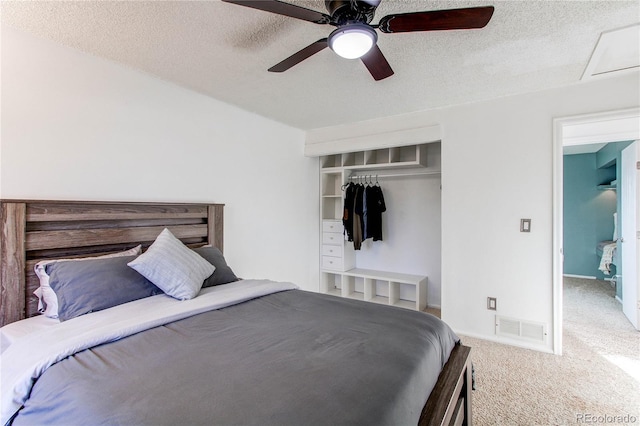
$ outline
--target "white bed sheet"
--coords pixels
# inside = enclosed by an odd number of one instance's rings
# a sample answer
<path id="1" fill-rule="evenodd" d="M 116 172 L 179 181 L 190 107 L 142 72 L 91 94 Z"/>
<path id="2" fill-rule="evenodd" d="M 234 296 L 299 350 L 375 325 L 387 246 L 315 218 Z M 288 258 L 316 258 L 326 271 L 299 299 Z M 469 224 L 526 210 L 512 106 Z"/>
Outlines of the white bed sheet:
<path id="1" fill-rule="evenodd" d="M 16 341 L 31 334 L 47 329 L 60 323 L 61 322 L 57 319 L 50 318 L 43 315 L 38 315 L 36 316 L 8 324 L 0 328 L 0 353 L 4 352 L 8 347 Z"/>

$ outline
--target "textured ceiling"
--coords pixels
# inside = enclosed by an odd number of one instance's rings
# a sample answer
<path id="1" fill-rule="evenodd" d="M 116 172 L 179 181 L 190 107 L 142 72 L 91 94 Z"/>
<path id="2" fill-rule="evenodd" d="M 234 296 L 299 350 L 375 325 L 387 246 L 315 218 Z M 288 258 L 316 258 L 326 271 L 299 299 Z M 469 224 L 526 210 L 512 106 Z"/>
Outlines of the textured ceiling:
<path id="1" fill-rule="evenodd" d="M 640 1 L 485 1 L 383 0 L 376 13 L 375 23 L 386 14 L 474 6 L 495 5 L 494 15 L 486 28 L 478 30 L 380 34 L 378 44 L 396 73 L 391 78 L 375 82 L 360 61 L 341 59 L 328 48 L 282 74 L 266 72 L 268 68 L 305 46 L 328 35 L 333 28 L 218 1 L 2 1 L 2 24 L 7 25 L 116 62 L 298 128 L 309 129 L 500 97 L 578 82 L 602 32 L 640 22 Z M 324 1 L 287 1 L 326 13 Z"/>

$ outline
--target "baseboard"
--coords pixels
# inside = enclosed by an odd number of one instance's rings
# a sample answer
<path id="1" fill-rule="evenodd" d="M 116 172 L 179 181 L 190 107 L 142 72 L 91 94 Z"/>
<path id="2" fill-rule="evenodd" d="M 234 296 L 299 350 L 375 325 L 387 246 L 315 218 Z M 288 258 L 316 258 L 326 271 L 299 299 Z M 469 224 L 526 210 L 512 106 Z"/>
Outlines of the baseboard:
<path id="1" fill-rule="evenodd" d="M 427 304 L 427 308 L 430 309 L 440 309 L 441 311 L 441 305 L 429 304 Z"/>
<path id="2" fill-rule="evenodd" d="M 573 278 L 590 279 L 596 280 L 597 278 L 594 276 L 575 275 L 573 274 L 563 274 L 563 277 Z"/>
<path id="3" fill-rule="evenodd" d="M 618 295 L 616 295 L 615 298 L 615 300 L 619 302 L 621 305 L 622 303 L 622 301 Z"/>
<path id="4" fill-rule="evenodd" d="M 532 350 L 540 352 L 554 354 L 553 350 L 545 346 L 533 344 L 523 341 L 512 339 L 501 338 L 496 336 L 482 335 L 475 333 L 466 332 L 459 330 L 454 330 L 457 335 L 466 336 L 483 340 L 491 342 L 496 343 Z"/>

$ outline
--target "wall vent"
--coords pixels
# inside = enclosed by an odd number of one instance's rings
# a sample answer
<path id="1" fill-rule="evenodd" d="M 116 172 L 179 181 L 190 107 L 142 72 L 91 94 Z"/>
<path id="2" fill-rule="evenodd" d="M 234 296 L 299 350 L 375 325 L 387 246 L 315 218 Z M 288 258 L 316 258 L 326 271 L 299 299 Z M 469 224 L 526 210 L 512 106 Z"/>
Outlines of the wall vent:
<path id="1" fill-rule="evenodd" d="M 542 323 L 530 322 L 506 317 L 496 316 L 496 334 L 507 337 L 514 337 L 544 343 L 546 339 L 546 325 Z"/>

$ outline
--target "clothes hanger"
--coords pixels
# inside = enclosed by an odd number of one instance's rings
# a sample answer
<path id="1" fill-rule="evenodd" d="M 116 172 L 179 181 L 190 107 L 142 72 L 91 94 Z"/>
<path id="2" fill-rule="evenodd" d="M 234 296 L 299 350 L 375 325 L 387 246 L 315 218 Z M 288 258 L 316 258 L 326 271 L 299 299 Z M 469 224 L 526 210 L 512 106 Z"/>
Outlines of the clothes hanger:
<path id="1" fill-rule="evenodd" d="M 344 191 L 351 185 L 353 184 L 353 176 L 348 176 L 348 182 L 346 183 L 341 186 L 341 190 Z"/>

